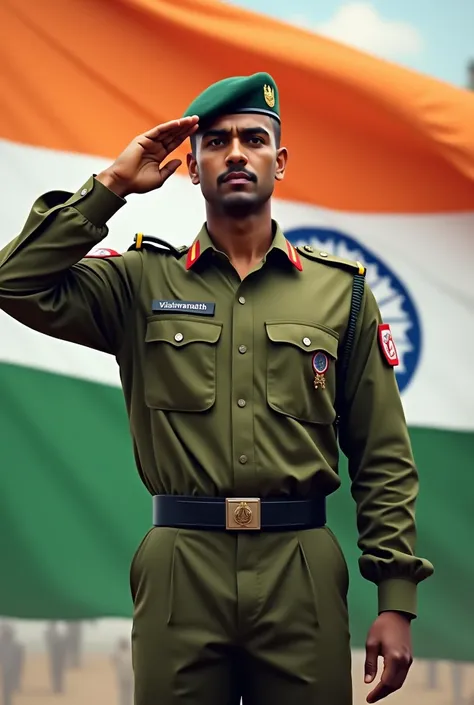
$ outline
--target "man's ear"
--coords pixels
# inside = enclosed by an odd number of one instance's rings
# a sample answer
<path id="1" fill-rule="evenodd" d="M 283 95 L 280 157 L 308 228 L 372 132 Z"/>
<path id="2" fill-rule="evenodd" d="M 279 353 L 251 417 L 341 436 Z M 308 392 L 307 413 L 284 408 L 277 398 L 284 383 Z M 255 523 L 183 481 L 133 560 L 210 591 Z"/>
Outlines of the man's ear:
<path id="1" fill-rule="evenodd" d="M 188 171 L 191 181 L 194 185 L 198 185 L 200 182 L 198 167 L 196 159 L 192 153 L 187 153 L 187 165 Z"/>
<path id="2" fill-rule="evenodd" d="M 277 155 L 277 167 L 275 175 L 275 180 L 282 181 L 284 178 L 288 157 L 288 153 L 286 148 L 283 147 L 278 150 Z"/>

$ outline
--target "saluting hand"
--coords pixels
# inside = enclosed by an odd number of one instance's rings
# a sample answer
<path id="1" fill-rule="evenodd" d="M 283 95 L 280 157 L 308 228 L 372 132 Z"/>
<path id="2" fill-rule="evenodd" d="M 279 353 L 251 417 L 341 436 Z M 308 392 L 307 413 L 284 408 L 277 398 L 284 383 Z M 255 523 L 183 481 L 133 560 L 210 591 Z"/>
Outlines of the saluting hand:
<path id="1" fill-rule="evenodd" d="M 98 180 L 121 197 L 134 193 L 145 193 L 160 188 L 164 183 L 181 165 L 181 160 L 173 159 L 162 165 L 163 161 L 181 144 L 198 129 L 198 116 L 193 116 L 170 121 L 155 127 L 135 138 L 120 155 L 111 166 L 97 176 Z"/>
<path id="2" fill-rule="evenodd" d="M 401 688 L 407 676 L 413 660 L 412 653 L 410 625 L 409 619 L 401 613 L 395 612 L 385 612 L 380 614 L 373 624 L 368 635 L 366 645 L 365 682 L 370 683 L 374 681 L 378 669 L 377 664 L 379 656 L 383 657 L 384 665 L 380 681 L 367 697 L 367 703 L 375 703 Z"/>

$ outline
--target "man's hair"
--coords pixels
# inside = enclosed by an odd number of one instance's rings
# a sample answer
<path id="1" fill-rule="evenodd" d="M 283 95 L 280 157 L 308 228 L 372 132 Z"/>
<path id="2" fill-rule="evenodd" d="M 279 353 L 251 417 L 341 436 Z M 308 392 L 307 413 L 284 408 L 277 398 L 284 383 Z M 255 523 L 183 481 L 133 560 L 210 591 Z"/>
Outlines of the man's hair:
<path id="1" fill-rule="evenodd" d="M 271 119 L 273 125 L 274 133 L 276 148 L 279 149 L 281 145 L 281 125 L 279 121 L 272 117 Z M 194 158 L 196 156 L 197 138 L 199 133 L 199 129 L 198 132 L 193 134 L 190 138 L 192 154 Z"/>

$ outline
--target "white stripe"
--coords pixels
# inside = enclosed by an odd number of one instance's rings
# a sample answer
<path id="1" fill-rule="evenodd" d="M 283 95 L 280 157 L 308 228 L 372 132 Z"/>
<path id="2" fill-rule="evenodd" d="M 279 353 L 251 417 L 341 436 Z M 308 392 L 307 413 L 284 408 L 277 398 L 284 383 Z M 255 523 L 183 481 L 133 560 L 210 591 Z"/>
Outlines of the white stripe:
<path id="1" fill-rule="evenodd" d="M 472 276 L 474 213 L 437 216 L 402 216 L 342 213 L 275 199 L 273 215 L 284 228 L 318 226 L 339 229 L 358 239 L 384 261 L 408 287 L 422 317 L 424 342 L 421 364 L 402 398 L 410 425 L 474 430 L 474 381 L 472 358 L 474 343 L 474 288 Z M 34 200 L 42 193 L 56 189 L 75 191 L 93 174 L 104 168 L 111 160 L 33 148 L 0 141 L 0 182 L 2 186 L 0 205 L 1 247 L 20 231 Z M 157 235 L 177 245 L 192 243 L 205 217 L 204 205 L 199 191 L 184 177 L 174 176 L 161 192 L 131 197 L 128 204 L 111 221 L 111 233 L 100 245 L 121 251 L 127 249 L 137 231 Z M 19 325 L 4 314 L 0 314 L 0 360 L 118 386 L 119 379 L 115 361 L 107 356 L 37 334 Z"/>

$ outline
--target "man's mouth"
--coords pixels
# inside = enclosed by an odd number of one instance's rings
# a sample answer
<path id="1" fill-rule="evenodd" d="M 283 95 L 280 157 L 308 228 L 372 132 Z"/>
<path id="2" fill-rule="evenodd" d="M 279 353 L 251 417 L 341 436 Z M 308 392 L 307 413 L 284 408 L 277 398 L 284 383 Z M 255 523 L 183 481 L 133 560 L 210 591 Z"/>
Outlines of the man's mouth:
<path id="1" fill-rule="evenodd" d="M 241 184 L 246 183 L 252 181 L 252 177 L 244 172 L 232 172 L 223 179 L 223 183 Z"/>

